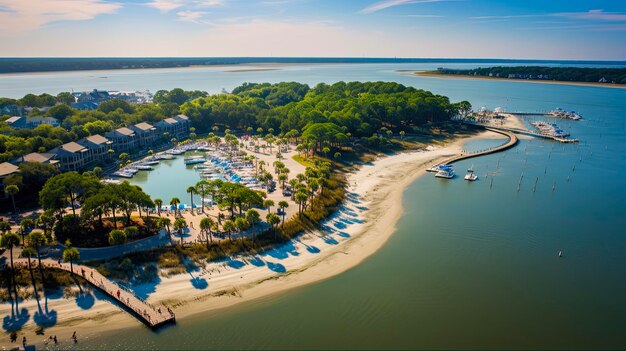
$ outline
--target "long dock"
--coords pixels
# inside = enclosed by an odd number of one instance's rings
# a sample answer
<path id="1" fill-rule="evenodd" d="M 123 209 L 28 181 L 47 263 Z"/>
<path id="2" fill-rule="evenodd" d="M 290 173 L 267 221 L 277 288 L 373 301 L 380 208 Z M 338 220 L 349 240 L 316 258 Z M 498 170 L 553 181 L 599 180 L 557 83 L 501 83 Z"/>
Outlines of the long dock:
<path id="1" fill-rule="evenodd" d="M 504 130 L 497 129 L 489 127 L 485 127 L 486 130 L 490 131 L 507 136 L 510 140 L 508 142 L 502 145 L 489 149 L 478 152 L 472 153 L 462 154 L 451 158 L 442 162 L 443 165 L 447 165 L 456 162 L 467 159 L 495 153 L 503 151 L 508 149 L 514 146 L 518 143 L 518 138 L 513 132 Z"/>
<path id="2" fill-rule="evenodd" d="M 99 273 L 96 269 L 74 263 L 73 268 L 74 273 L 84 279 L 91 285 L 109 296 L 114 300 L 125 307 L 125 309 L 150 328 L 155 329 L 166 324 L 175 323 L 175 316 L 172 310 L 165 306 L 154 306 L 141 299 L 128 290 L 116 284 Z M 44 267 L 54 269 L 60 269 L 71 272 L 71 268 L 69 263 L 62 263 L 49 259 L 43 259 L 42 263 Z M 14 262 L 27 268 L 28 263 L 26 259 L 19 259 Z M 36 260 L 31 263 L 36 265 Z"/>

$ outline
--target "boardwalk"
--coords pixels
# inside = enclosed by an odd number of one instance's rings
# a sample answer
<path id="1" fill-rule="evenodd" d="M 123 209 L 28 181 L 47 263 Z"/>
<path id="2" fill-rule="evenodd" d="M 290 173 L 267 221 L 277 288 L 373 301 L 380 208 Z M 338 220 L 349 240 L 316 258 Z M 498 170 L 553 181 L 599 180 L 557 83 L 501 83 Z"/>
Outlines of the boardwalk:
<path id="1" fill-rule="evenodd" d="M 508 142 L 500 146 L 478 152 L 466 154 L 462 154 L 451 158 L 441 163 L 444 165 L 451 164 L 458 161 L 471 158 L 494 153 L 500 152 L 510 148 L 517 144 L 518 140 L 517 136 L 512 132 L 504 130 L 497 129 L 489 127 L 484 128 L 490 131 L 504 135 L 510 138 Z"/>
<path id="2" fill-rule="evenodd" d="M 154 306 L 142 300 L 129 291 L 111 281 L 102 275 L 96 270 L 90 267 L 74 264 L 73 269 L 75 274 L 80 276 L 96 288 L 110 296 L 114 300 L 126 307 L 127 310 L 146 325 L 154 329 L 165 324 L 171 323 L 175 323 L 175 315 L 167 306 Z M 59 263 L 50 259 L 46 259 L 42 261 L 43 266 L 47 268 L 60 269 L 71 272 L 70 263 Z M 21 258 L 15 261 L 16 266 L 20 266 L 27 267 L 27 260 Z M 36 260 L 31 263 L 36 266 Z"/>

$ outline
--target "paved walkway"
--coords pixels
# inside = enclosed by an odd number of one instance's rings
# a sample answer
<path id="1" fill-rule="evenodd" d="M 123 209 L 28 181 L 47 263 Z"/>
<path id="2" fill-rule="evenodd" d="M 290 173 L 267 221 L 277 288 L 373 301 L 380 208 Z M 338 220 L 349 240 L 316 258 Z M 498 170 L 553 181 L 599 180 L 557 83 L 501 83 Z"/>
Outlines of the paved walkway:
<path id="1" fill-rule="evenodd" d="M 102 275 L 96 270 L 92 268 L 74 263 L 73 267 L 74 273 L 81 276 L 94 287 L 105 293 L 124 306 L 136 317 L 151 328 L 156 328 L 162 325 L 175 322 L 175 315 L 167 306 L 154 306 L 142 300 L 129 291 L 119 286 Z M 43 259 L 42 263 L 44 267 L 56 269 L 61 269 L 70 272 L 71 268 L 70 263 L 59 263 L 50 259 Z M 24 268 L 28 268 L 28 260 L 21 258 L 14 261 L 16 267 L 20 266 Z M 34 260 L 31 263 L 35 268 L 38 261 Z"/>
<path id="2" fill-rule="evenodd" d="M 489 149 L 478 152 L 466 154 L 462 154 L 454 157 L 442 162 L 443 165 L 451 164 L 455 162 L 466 159 L 480 156 L 499 152 L 508 149 L 512 147 L 518 143 L 518 139 L 516 135 L 512 132 L 503 130 L 486 127 L 486 130 L 501 134 L 507 136 L 510 140 L 508 142 L 502 145 Z"/>
<path id="3" fill-rule="evenodd" d="M 158 234 L 147 238 L 120 245 L 97 248 L 80 248 L 76 247 L 80 254 L 80 261 L 84 262 L 109 259 L 135 252 L 140 252 L 153 250 L 170 244 L 170 240 L 169 236 L 165 230 L 161 230 Z M 59 244 L 54 246 L 50 246 L 48 250 L 48 257 L 52 257 L 56 258 L 62 256 L 62 252 L 67 247 Z"/>

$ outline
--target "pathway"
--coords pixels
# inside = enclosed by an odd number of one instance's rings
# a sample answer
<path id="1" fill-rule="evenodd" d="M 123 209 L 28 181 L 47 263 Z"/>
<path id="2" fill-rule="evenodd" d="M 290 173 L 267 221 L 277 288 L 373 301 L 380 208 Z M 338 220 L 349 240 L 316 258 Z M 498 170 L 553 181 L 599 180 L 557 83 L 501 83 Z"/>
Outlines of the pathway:
<path id="1" fill-rule="evenodd" d="M 518 140 L 517 136 L 512 132 L 504 130 L 497 129 L 489 127 L 485 127 L 486 130 L 501 134 L 506 136 L 510 139 L 508 142 L 502 145 L 489 149 L 478 152 L 466 154 L 462 154 L 451 158 L 440 163 L 444 165 L 451 164 L 458 161 L 466 159 L 480 156 L 499 152 L 510 148 L 517 144 Z"/>
<path id="2" fill-rule="evenodd" d="M 96 270 L 92 268 L 74 263 L 73 268 L 75 273 L 85 279 L 91 285 L 108 295 L 114 300 L 126 307 L 128 311 L 145 324 L 154 329 L 165 324 L 171 323 L 175 323 L 175 315 L 167 306 L 154 306 L 139 298 L 130 291 L 126 290 L 105 277 Z M 44 267 L 56 269 L 60 269 L 71 272 L 71 267 L 69 263 L 59 263 L 50 259 L 43 259 L 42 263 Z M 27 259 L 21 258 L 15 261 L 15 266 L 29 267 Z M 31 264 L 36 267 L 35 259 Z"/>

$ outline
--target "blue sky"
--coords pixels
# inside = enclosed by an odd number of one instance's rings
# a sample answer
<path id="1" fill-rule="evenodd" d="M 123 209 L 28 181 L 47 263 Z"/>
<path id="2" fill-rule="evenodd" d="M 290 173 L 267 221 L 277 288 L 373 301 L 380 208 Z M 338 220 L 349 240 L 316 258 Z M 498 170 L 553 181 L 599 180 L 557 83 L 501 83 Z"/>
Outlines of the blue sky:
<path id="1" fill-rule="evenodd" d="M 626 60 L 626 0 L 531 0 L 523 1 L 501 0 L 167 0 L 0 0 L 0 45 L 3 57 L 24 56 L 291 56 L 354 57 L 456 57 Z"/>

